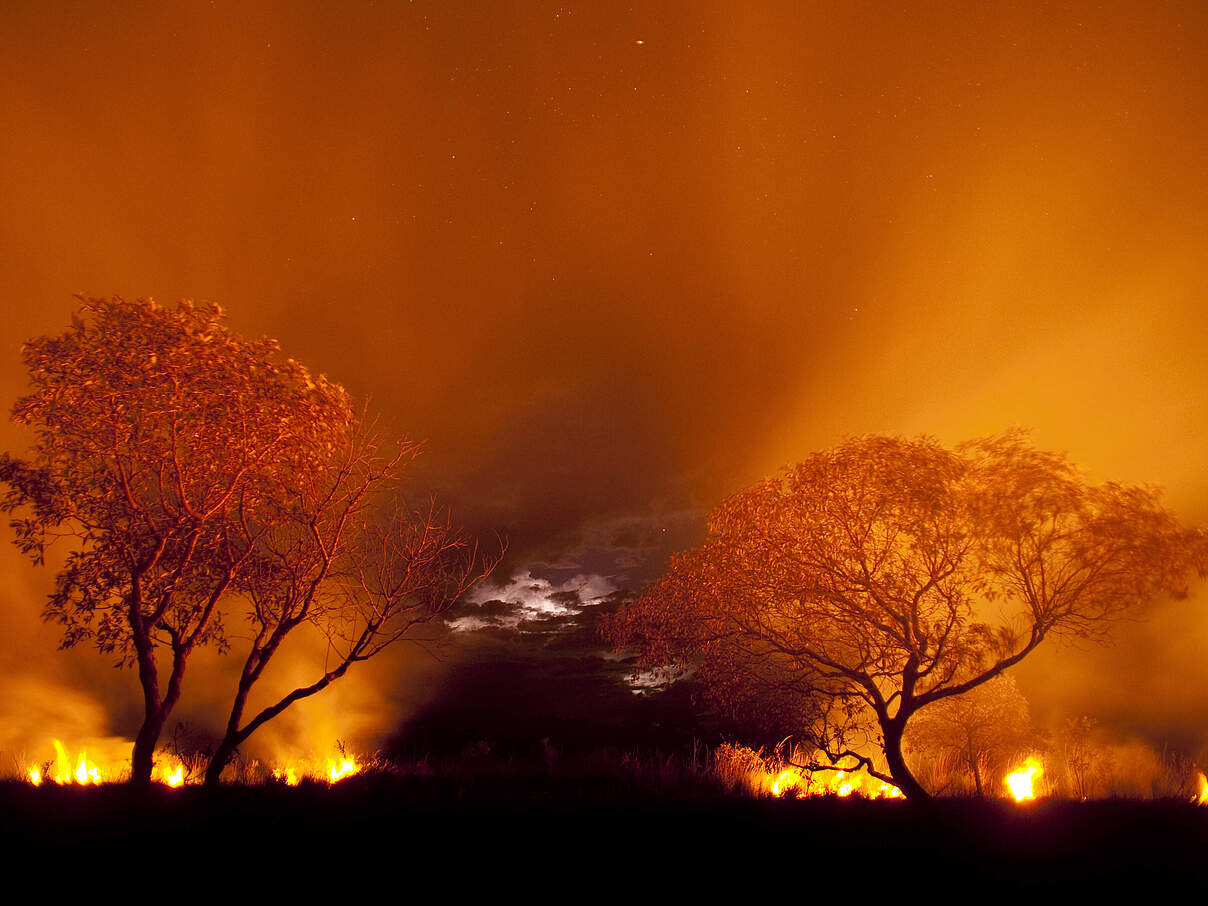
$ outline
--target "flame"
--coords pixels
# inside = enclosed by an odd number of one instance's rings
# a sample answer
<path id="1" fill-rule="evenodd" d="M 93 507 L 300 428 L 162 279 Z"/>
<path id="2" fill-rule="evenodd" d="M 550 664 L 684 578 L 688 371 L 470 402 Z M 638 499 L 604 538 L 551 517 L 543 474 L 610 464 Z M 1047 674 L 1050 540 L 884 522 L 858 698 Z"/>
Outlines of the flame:
<path id="1" fill-rule="evenodd" d="M 793 789 L 798 795 L 813 796 L 833 795 L 844 798 L 854 794 L 868 799 L 893 798 L 904 798 L 902 792 L 895 786 L 880 780 L 862 771 L 809 772 L 796 767 L 790 767 L 775 775 L 765 774 L 767 786 L 773 797 L 780 798 Z"/>
<path id="2" fill-rule="evenodd" d="M 101 770 L 98 765 L 87 758 L 86 749 L 81 749 L 72 768 L 73 760 L 69 757 L 66 747 L 58 738 L 52 740 L 56 755 L 51 779 L 57 784 L 97 785 L 102 782 Z"/>
<path id="3" fill-rule="evenodd" d="M 1006 776 L 1004 782 L 1014 799 L 1019 802 L 1036 798 L 1034 783 L 1035 779 L 1042 775 L 1043 771 L 1042 765 L 1036 758 L 1029 756 L 1022 767 Z"/>
<path id="4" fill-rule="evenodd" d="M 332 756 L 325 759 L 303 758 L 290 759 L 272 771 L 274 779 L 291 786 L 297 786 L 304 778 L 331 784 L 337 783 L 361 772 L 365 768 L 353 757 L 348 757 L 342 753 L 338 756 Z"/>
<path id="5" fill-rule="evenodd" d="M 1191 800 L 1194 804 L 1208 806 L 1208 779 L 1202 771 L 1197 770 L 1196 775 L 1197 791 Z"/>
<path id="6" fill-rule="evenodd" d="M 152 779 L 171 788 L 178 788 L 184 785 L 184 764 L 176 760 L 175 767 L 171 768 L 162 762 L 156 763 L 153 768 Z"/>
<path id="7" fill-rule="evenodd" d="M 53 760 L 31 764 L 25 769 L 25 780 L 36 787 L 47 781 L 60 785 L 93 785 L 122 782 L 130 776 L 130 760 L 128 755 L 121 757 L 117 752 L 129 752 L 130 740 L 92 740 L 99 748 L 110 752 L 110 759 L 95 761 L 89 756 L 93 744 L 69 747 L 58 738 L 51 740 L 55 756 Z M 334 784 L 364 771 L 366 767 L 354 756 L 339 751 L 326 758 L 306 757 L 279 758 L 271 776 L 294 787 L 305 779 Z M 171 788 L 177 788 L 200 781 L 201 772 L 192 770 L 179 756 L 162 752 L 157 755 L 152 772 L 152 781 Z"/>
<path id="8" fill-rule="evenodd" d="M 73 758 L 67 745 L 57 737 L 50 741 L 55 754 L 53 761 L 30 765 L 25 772 L 25 778 L 31 785 L 38 786 L 47 781 L 60 785 L 76 785 L 87 786 L 120 782 L 129 778 L 130 762 L 128 757 L 122 758 L 113 754 L 114 744 L 112 740 L 100 748 L 110 750 L 113 756 L 107 760 L 95 761 L 87 754 L 92 746 L 71 747 L 77 753 Z M 152 781 L 174 788 L 182 786 L 186 783 L 185 765 L 180 759 L 162 754 L 153 766 Z M 120 741 L 122 750 L 132 743 Z"/>
<path id="9" fill-rule="evenodd" d="M 345 758 L 338 765 L 333 761 L 330 766 L 329 771 L 329 781 L 333 783 L 337 782 L 347 777 L 352 776 L 360 772 L 361 768 L 354 759 L 349 759 Z"/>
<path id="10" fill-rule="evenodd" d="M 790 788 L 795 788 L 798 782 L 798 778 L 791 769 L 784 770 L 776 777 L 771 786 L 771 792 L 774 797 L 779 797 Z"/>
<path id="11" fill-rule="evenodd" d="M 96 785 L 117 780 L 128 767 L 123 765 L 117 767 L 101 765 L 90 759 L 86 747 L 80 747 L 77 754 L 74 758 L 70 755 L 67 746 L 59 739 L 55 738 L 51 740 L 55 755 L 53 762 L 30 765 L 26 771 L 26 778 L 33 786 L 40 786 L 45 780 L 60 785 Z"/>

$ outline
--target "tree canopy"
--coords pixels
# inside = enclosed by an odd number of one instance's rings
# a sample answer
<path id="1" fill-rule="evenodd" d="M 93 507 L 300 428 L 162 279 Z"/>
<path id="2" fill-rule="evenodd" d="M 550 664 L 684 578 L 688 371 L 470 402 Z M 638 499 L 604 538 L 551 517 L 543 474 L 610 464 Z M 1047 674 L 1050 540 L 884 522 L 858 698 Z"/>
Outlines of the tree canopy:
<path id="1" fill-rule="evenodd" d="M 860 437 L 818 454 L 726 500 L 711 513 L 704 544 L 673 557 L 666 575 L 612 621 L 605 632 L 619 646 L 637 646 L 640 669 L 692 664 L 710 703 L 798 734 L 820 753 L 812 768 L 865 769 L 915 798 L 928 796 L 902 758 L 902 737 L 908 720 L 922 708 L 975 688 L 1013 666 L 1049 636 L 1101 637 L 1113 620 L 1132 614 L 1156 593 L 1183 593 L 1192 570 L 1205 571 L 1205 534 L 1179 525 L 1153 488 L 1091 483 L 1063 456 L 1034 449 L 1023 433 L 1016 431 L 947 448 L 928 438 Z"/>
<path id="2" fill-rule="evenodd" d="M 185 301 L 166 309 L 149 300 L 84 299 L 63 336 L 34 338 L 22 349 L 31 391 L 14 405 L 13 419 L 33 428 L 35 440 L 28 458 L 0 457 L 0 479 L 8 485 L 2 508 L 16 514 L 17 544 L 39 563 L 51 541 L 64 536 L 74 541 L 45 610 L 45 618 L 64 624 L 64 647 L 86 641 L 138 669 L 145 715 L 133 749 L 133 780 L 149 783 L 156 740 L 179 697 L 188 656 L 199 645 L 228 646 L 222 609 L 236 604 L 253 626 L 253 670 L 245 670 L 238 693 L 243 695 L 288 633 L 304 623 L 321 624 L 330 637 L 351 633 L 362 640 L 340 649 L 347 662 L 313 691 L 406 632 L 407 618 L 448 606 L 475 574 L 476 552 L 445 522 L 393 523 L 377 553 L 388 559 L 371 567 L 383 575 L 410 570 L 385 605 L 365 560 L 349 570 L 349 558 L 376 537 L 372 513 L 381 490 L 394 481 L 417 448 L 404 439 L 390 453 L 360 416 L 343 388 L 290 359 L 282 360 L 275 340 L 247 340 L 230 331 L 219 306 Z M 332 578 L 360 576 L 362 595 L 329 595 Z M 416 532 L 436 545 L 406 547 Z M 160 659 L 171 664 L 166 681 L 160 678 Z"/>

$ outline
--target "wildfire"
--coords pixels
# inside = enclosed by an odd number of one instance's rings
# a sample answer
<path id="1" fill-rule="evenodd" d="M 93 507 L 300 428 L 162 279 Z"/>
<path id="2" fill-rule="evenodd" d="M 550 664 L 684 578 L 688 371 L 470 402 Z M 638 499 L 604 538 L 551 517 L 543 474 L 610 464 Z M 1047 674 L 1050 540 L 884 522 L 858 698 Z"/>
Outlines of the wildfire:
<path id="1" fill-rule="evenodd" d="M 44 778 L 41 770 L 36 766 L 29 769 L 28 776 L 33 785 L 38 785 L 45 779 L 49 779 L 58 784 L 96 785 L 102 782 L 101 769 L 93 762 L 89 760 L 85 749 L 81 749 L 76 759 L 71 759 L 64 745 L 59 739 L 53 739 L 52 742 L 56 755 L 52 768 L 48 766 L 49 776 Z"/>
<path id="2" fill-rule="evenodd" d="M 58 738 L 51 740 L 55 755 L 53 762 L 31 765 L 26 772 L 26 780 L 37 787 L 47 780 L 58 785 L 96 785 L 123 781 L 129 775 L 129 759 L 96 762 L 89 757 L 87 747 L 78 748 L 78 754 L 73 758 L 70 754 L 67 746 Z M 152 777 L 153 781 L 175 788 L 185 784 L 185 767 L 178 759 L 163 757 L 154 765 Z"/>
<path id="3" fill-rule="evenodd" d="M 1033 757 L 1029 756 L 1022 767 L 1006 776 L 1004 783 L 1015 800 L 1019 802 L 1036 798 L 1034 782 L 1044 772 L 1041 763 Z"/>
<path id="4" fill-rule="evenodd" d="M 130 758 L 118 752 L 129 752 L 130 741 L 110 739 L 95 741 L 99 748 L 110 752 L 111 758 L 100 756 L 90 757 L 91 745 L 70 748 L 58 739 L 53 739 L 54 760 L 30 764 L 25 771 L 25 780 L 36 787 L 47 781 L 59 785 L 93 785 L 122 782 L 130 776 Z M 277 780 L 293 786 L 306 779 L 334 784 L 362 772 L 366 768 L 356 758 L 339 751 L 328 758 L 296 757 L 279 759 L 271 774 Z M 201 772 L 191 770 L 179 757 L 163 752 L 157 754 L 151 781 L 174 789 L 200 781 Z"/>
<path id="5" fill-rule="evenodd" d="M 184 776 L 184 765 L 178 761 L 174 768 L 170 768 L 166 765 L 158 763 L 153 767 L 152 780 L 161 783 L 172 788 L 177 788 L 183 786 L 185 781 Z"/>
<path id="6" fill-rule="evenodd" d="M 1192 798 L 1192 802 L 1196 804 L 1208 806 L 1208 779 L 1203 772 L 1196 770 L 1197 793 Z"/>
<path id="7" fill-rule="evenodd" d="M 796 767 L 790 767 L 776 775 L 766 774 L 767 784 L 772 796 L 779 798 L 794 790 L 798 795 L 811 796 L 834 795 L 840 797 L 855 795 L 870 799 L 889 798 L 905 798 L 897 787 L 875 778 L 862 771 L 808 772 Z"/>
<path id="8" fill-rule="evenodd" d="M 297 786 L 303 779 L 307 779 L 330 783 L 336 783 L 361 772 L 364 768 L 354 759 L 341 754 L 337 757 L 328 757 L 325 761 L 317 759 L 291 759 L 280 767 L 272 769 L 274 778 L 291 786 Z"/>

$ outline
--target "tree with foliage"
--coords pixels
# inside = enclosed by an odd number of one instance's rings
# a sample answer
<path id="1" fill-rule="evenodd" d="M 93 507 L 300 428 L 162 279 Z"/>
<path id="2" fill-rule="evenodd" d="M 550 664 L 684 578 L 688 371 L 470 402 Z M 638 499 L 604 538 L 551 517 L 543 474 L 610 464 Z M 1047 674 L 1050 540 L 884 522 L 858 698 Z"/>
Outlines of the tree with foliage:
<path id="1" fill-rule="evenodd" d="M 393 456 L 380 455 L 344 389 L 291 360 L 281 360 L 275 340 L 247 340 L 228 330 L 219 306 L 186 302 L 164 309 L 150 300 L 84 299 L 63 336 L 33 339 L 22 349 L 31 391 L 14 405 L 13 419 L 35 431 L 29 459 L 0 456 L 0 479 L 8 487 L 0 506 L 13 514 L 17 545 L 40 564 L 48 544 L 61 537 L 73 542 L 43 616 L 64 625 L 63 647 L 88 641 L 123 665 L 136 665 L 144 709 L 132 756 L 132 783 L 150 783 L 155 745 L 180 694 L 189 655 L 201 645 L 228 648 L 222 610 L 238 601 L 260 602 L 283 577 L 306 577 L 318 589 L 327 573 L 309 566 L 317 548 L 328 554 L 381 487 L 395 477 L 414 449 L 405 440 Z M 315 541 L 290 543 L 308 531 Z M 446 604 L 435 597 L 424 601 L 435 608 Z"/>
<path id="2" fill-rule="evenodd" d="M 341 464 L 308 489 L 280 524 L 258 544 L 258 571 L 244 589 L 250 606 L 246 615 L 253 632 L 237 685 L 224 735 L 209 761 L 204 782 L 215 786 L 235 752 L 258 728 L 295 703 L 316 694 L 344 675 L 353 664 L 366 661 L 447 610 L 468 588 L 491 572 L 500 558 L 480 558 L 478 550 L 432 502 L 423 509 L 410 509 L 402 503 L 386 515 L 365 512 L 377 460 L 376 444 L 359 439 L 345 451 Z M 243 721 L 250 694 L 288 635 L 303 626 L 318 631 L 326 644 L 327 661 L 313 682 L 295 688 Z"/>
<path id="3" fill-rule="evenodd" d="M 609 622 L 605 633 L 618 647 L 636 646 L 639 669 L 691 665 L 711 704 L 795 732 L 820 754 L 808 770 L 865 770 L 914 798 L 929 797 L 906 763 L 901 746 L 908 721 L 926 707 L 969 692 L 1017 664 L 1048 637 L 1097 638 L 1158 593 L 1181 593 L 1192 570 L 1205 571 L 1205 532 L 1182 527 L 1151 488 L 1089 483 L 1064 456 L 1035 450 L 1021 431 L 946 448 L 929 438 L 860 437 L 823 452 L 725 501 L 711 514 L 704 544 L 673 557 L 667 574 Z"/>

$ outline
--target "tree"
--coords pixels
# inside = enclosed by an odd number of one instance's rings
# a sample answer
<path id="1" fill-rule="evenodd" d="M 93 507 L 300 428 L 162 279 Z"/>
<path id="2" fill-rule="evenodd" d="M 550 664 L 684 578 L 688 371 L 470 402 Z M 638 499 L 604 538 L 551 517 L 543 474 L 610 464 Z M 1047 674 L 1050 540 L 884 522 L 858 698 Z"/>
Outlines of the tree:
<path id="1" fill-rule="evenodd" d="M 728 499 L 712 512 L 703 545 L 673 557 L 666 575 L 609 623 L 605 633 L 617 646 L 636 645 L 639 668 L 692 664 L 711 704 L 796 731 L 820 753 L 810 770 L 866 770 L 913 798 L 928 798 L 903 758 L 902 740 L 909 719 L 926 707 L 973 690 L 1018 663 L 1049 636 L 1097 637 L 1159 592 L 1183 593 L 1190 571 L 1205 572 L 1205 532 L 1182 527 L 1151 488 L 1091 484 L 1062 456 L 1035 450 L 1020 431 L 947 449 L 933 440 L 870 436 L 849 440 Z"/>
<path id="2" fill-rule="evenodd" d="M 245 589 L 250 605 L 247 616 L 254 633 L 242 667 L 224 735 L 207 765 L 205 783 L 213 787 L 238 748 L 261 726 L 295 703 L 323 690 L 356 663 L 366 661 L 451 607 L 472 585 L 490 573 L 500 558 L 481 559 L 477 546 L 454 528 L 447 514 L 439 512 L 434 503 L 416 512 L 401 504 L 385 518 L 365 520 L 366 501 L 363 492 L 374 470 L 360 471 L 375 461 L 376 452 L 355 444 L 345 454 L 343 466 L 312 487 L 286 521 L 261 541 L 258 573 Z M 251 691 L 290 633 L 306 625 L 318 630 L 326 641 L 328 661 L 313 683 L 297 687 L 242 722 Z"/>
<path id="3" fill-rule="evenodd" d="M 1060 729 L 1058 737 L 1060 753 L 1065 767 L 1070 795 L 1084 800 L 1093 795 L 1096 785 L 1110 769 L 1111 757 L 1100 736 L 1098 721 L 1089 714 L 1065 719 Z"/>
<path id="4" fill-rule="evenodd" d="M 991 789 L 997 793 L 995 785 L 1005 776 L 1010 765 L 1028 750 L 1038 747 L 1041 735 L 1032 729 L 1027 702 L 1009 674 L 1002 674 L 961 695 L 944 698 L 918 713 L 908 728 L 905 742 L 908 748 L 925 754 L 946 767 L 949 778 L 954 763 L 967 772 L 978 797 L 984 796 L 987 776 L 991 778 Z"/>
<path id="5" fill-rule="evenodd" d="M 22 349 L 32 391 L 14 405 L 13 419 L 34 429 L 35 439 L 29 460 L 0 456 L 0 478 L 8 487 L 0 506 L 15 517 L 16 543 L 39 564 L 48 544 L 60 537 L 73 542 L 43 615 L 64 625 L 63 648 L 86 641 L 137 670 L 145 709 L 132 756 L 132 782 L 150 783 L 155 745 L 180 694 L 188 657 L 200 645 L 228 648 L 222 610 L 239 601 L 250 602 L 253 620 L 272 583 L 293 575 L 321 586 L 327 573 L 309 560 L 319 548 L 331 555 L 337 538 L 362 515 L 374 491 L 396 477 L 415 447 L 403 440 L 394 456 L 382 456 L 344 389 L 291 360 L 281 361 L 275 340 L 245 340 L 227 329 L 219 306 L 186 302 L 163 309 L 150 300 L 84 299 L 66 334 L 32 340 Z M 160 677 L 160 659 L 171 664 L 166 681 Z M 332 514 L 342 514 L 344 522 L 330 531 Z M 315 542 L 288 543 L 310 532 Z"/>

